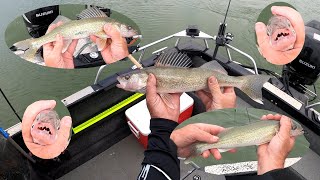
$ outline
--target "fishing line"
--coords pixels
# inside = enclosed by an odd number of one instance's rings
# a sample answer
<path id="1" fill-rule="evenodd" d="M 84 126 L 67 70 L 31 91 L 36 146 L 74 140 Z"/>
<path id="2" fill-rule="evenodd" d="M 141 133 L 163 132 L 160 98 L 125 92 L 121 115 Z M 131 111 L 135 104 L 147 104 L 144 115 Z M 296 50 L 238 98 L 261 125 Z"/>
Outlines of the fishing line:
<path id="1" fill-rule="evenodd" d="M 225 24 L 228 13 L 231 2 L 231 0 L 229 0 L 228 6 L 227 9 L 224 20 L 223 24 Z"/>
<path id="2" fill-rule="evenodd" d="M 2 95 L 5 99 L 8 104 L 16 116 L 20 121 L 21 123 L 22 121 L 22 120 L 14 108 L 11 104 L 10 102 L 0 87 L 0 91 Z"/>

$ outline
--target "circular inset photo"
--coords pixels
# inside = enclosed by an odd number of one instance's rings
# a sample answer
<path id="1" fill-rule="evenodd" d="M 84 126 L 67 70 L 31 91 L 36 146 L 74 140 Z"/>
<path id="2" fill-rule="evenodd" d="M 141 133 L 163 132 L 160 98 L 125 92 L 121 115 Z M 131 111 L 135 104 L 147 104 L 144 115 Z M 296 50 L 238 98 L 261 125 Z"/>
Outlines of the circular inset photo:
<path id="1" fill-rule="evenodd" d="M 51 100 L 39 100 L 34 102 L 27 107 L 24 113 L 22 120 L 22 135 L 24 143 L 30 152 L 34 155 L 42 159 L 52 159 L 57 157 L 64 152 L 68 145 L 71 139 L 72 133 L 72 121 L 69 112 L 62 102 L 54 98 L 48 97 L 45 99 L 53 99 Z"/>
<path id="2" fill-rule="evenodd" d="M 304 22 L 301 15 L 294 7 L 287 3 L 281 2 L 277 2 L 269 5 L 263 9 L 258 18 L 255 26 L 257 45 L 260 52 L 263 57 L 269 62 L 276 65 L 284 65 L 289 63 L 296 59 L 300 53 L 303 47 L 305 40 L 305 27 Z"/>
<path id="3" fill-rule="evenodd" d="M 198 168 L 204 168 L 206 172 L 214 174 L 220 174 L 231 175 L 257 171 L 260 174 L 276 169 L 290 166 L 297 162 L 306 153 L 309 148 L 309 143 L 304 136 L 304 129 L 297 121 L 270 111 L 251 108 L 244 108 L 242 109 L 223 109 L 204 113 L 194 116 L 180 124 L 171 134 L 171 138 L 177 146 L 178 156 L 184 159 L 184 164 L 190 164 Z M 195 134 L 201 134 L 202 137 L 208 137 L 203 141 L 196 141 L 190 145 L 186 146 L 186 142 L 181 139 L 191 139 Z M 275 157 L 279 158 L 275 162 L 270 160 Z M 277 166 L 282 163 L 282 167 Z"/>
<path id="4" fill-rule="evenodd" d="M 66 5 L 58 5 L 40 8 L 28 12 L 17 18 L 7 27 L 5 35 L 7 44 L 11 51 L 20 57 L 30 62 L 45 66 L 56 68 L 63 68 L 68 69 L 94 67 L 115 62 L 125 58 L 136 48 L 137 41 L 141 38 L 139 27 L 128 17 L 120 13 L 104 7 L 91 6 L 85 5 L 75 5 L 70 4 Z"/>

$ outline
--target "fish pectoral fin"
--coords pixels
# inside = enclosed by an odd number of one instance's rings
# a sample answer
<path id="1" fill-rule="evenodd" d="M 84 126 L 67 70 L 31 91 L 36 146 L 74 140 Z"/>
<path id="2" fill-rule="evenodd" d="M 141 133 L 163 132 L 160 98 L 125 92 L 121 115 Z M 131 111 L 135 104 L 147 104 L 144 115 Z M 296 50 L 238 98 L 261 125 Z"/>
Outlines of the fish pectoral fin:
<path id="1" fill-rule="evenodd" d="M 143 87 L 140 89 L 136 91 L 143 94 L 147 93 L 146 92 L 146 86 L 144 87 Z"/>
<path id="2" fill-rule="evenodd" d="M 95 32 L 97 33 L 93 34 L 101 39 L 106 39 L 110 37 L 103 31 L 99 31 L 101 32 Z"/>
<path id="3" fill-rule="evenodd" d="M 174 105 L 172 101 L 172 96 L 169 94 L 159 94 L 164 103 L 170 108 L 173 109 L 175 109 Z"/>
<path id="4" fill-rule="evenodd" d="M 63 42 L 63 46 L 62 53 L 66 52 L 69 46 L 72 42 L 72 39 L 68 40 L 64 40 Z"/>
<path id="5" fill-rule="evenodd" d="M 255 99 L 254 99 L 254 101 L 260 104 L 264 105 L 265 104 L 261 101 L 263 100 Z"/>
<path id="6" fill-rule="evenodd" d="M 103 51 L 101 50 L 105 49 L 106 45 L 106 39 L 103 39 L 99 38 L 96 40 L 96 44 L 98 48 L 98 51 Z"/>
<path id="7" fill-rule="evenodd" d="M 98 37 L 95 43 L 97 46 L 99 51 L 103 50 L 107 45 L 107 41 L 108 37 L 105 33 L 101 31 L 102 32 L 95 33 L 94 35 Z"/>
<path id="8" fill-rule="evenodd" d="M 232 149 L 222 149 L 218 148 L 218 151 L 221 153 L 226 152 Z"/>

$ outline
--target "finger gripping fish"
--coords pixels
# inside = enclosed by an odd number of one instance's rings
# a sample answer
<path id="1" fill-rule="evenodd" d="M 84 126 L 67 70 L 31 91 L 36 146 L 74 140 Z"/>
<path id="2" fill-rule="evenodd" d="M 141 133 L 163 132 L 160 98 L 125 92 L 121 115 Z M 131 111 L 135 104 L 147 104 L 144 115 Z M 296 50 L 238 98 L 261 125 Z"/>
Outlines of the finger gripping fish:
<path id="1" fill-rule="evenodd" d="M 191 59 L 189 59 L 187 55 L 180 53 L 172 53 L 168 55 L 166 54 L 160 56 L 155 66 L 137 70 L 126 74 L 120 75 L 117 79 L 119 82 L 118 87 L 128 91 L 145 93 L 148 76 L 151 72 L 157 78 L 157 93 L 161 94 L 174 93 L 188 92 L 208 89 L 208 77 L 215 76 L 221 88 L 222 87 L 231 86 L 239 88 L 251 98 L 257 102 L 262 103 L 262 91 L 261 91 L 263 84 L 269 80 L 271 76 L 262 75 L 232 76 L 227 75 L 225 71 L 217 62 L 213 61 L 209 62 L 198 68 L 176 67 L 176 64 L 183 64 L 191 65 Z"/>
<path id="2" fill-rule="evenodd" d="M 270 142 L 273 137 L 279 132 L 280 126 L 280 121 L 274 120 L 262 120 L 247 125 L 235 127 L 228 128 L 218 134 L 219 140 L 218 142 L 212 144 L 204 143 L 197 143 L 193 145 L 192 150 L 192 156 L 196 156 L 202 154 L 206 150 L 216 148 L 221 152 L 224 152 L 234 148 L 249 146 L 258 145 L 264 144 Z M 303 130 L 302 126 L 298 123 L 292 120 L 291 123 L 291 129 L 290 136 L 297 136 L 303 134 Z M 185 161 L 187 164 L 191 157 Z"/>

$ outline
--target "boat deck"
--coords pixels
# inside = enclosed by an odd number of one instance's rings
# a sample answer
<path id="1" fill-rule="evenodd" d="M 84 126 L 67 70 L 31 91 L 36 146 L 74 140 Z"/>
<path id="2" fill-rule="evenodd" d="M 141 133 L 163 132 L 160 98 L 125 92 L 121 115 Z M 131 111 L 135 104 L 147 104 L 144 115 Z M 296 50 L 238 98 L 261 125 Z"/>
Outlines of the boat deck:
<path id="1" fill-rule="evenodd" d="M 139 171 L 140 173 L 141 163 L 144 157 L 144 149 L 140 143 L 137 140 L 133 134 L 125 138 L 105 151 L 68 173 L 58 180 L 69 180 L 88 179 L 92 180 L 105 179 L 111 180 L 116 179 L 122 179 L 133 180 L 137 178 Z M 195 169 L 190 165 L 184 164 L 182 160 L 180 163 L 181 171 L 181 177 L 187 179 L 195 175 L 189 175 L 187 178 L 186 176 L 191 173 L 187 173 Z M 212 179 L 213 176 L 215 180 L 224 179 L 224 176 L 213 175 L 205 173 L 202 171 L 197 170 L 192 173 L 201 174 L 201 177 L 208 176 Z M 237 106 L 240 107 L 252 107 L 244 101 L 237 97 Z"/>
<path id="2" fill-rule="evenodd" d="M 141 167 L 141 163 L 144 157 L 143 153 L 144 150 L 141 144 L 139 144 L 133 134 L 129 136 L 110 148 L 87 162 L 59 179 L 59 180 L 82 179 L 126 179 L 130 180 L 136 179 Z M 185 175 L 188 171 L 193 169 L 192 166 L 181 163 L 181 176 Z"/>
<path id="3" fill-rule="evenodd" d="M 100 154 L 58 179 L 61 180 L 71 180 L 86 179 L 95 180 L 104 179 L 113 180 L 123 179 L 132 180 L 136 179 L 140 170 L 142 161 L 144 157 L 144 150 L 141 144 L 137 140 L 133 134 L 125 138 Z M 305 155 L 296 163 L 290 167 L 290 172 L 294 172 L 298 176 L 303 177 L 309 180 L 319 180 L 320 175 L 317 164 L 320 164 L 320 157 L 313 151 L 310 148 Z M 200 170 L 196 170 L 190 165 L 186 165 L 181 160 L 181 179 L 192 180 L 198 176 L 204 179 L 224 180 L 227 178 L 223 175 L 215 175 L 204 172 L 204 169 Z M 240 98 L 237 98 L 237 107 L 252 107 Z M 292 174 L 288 176 L 292 176 Z"/>

